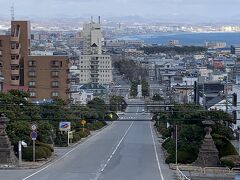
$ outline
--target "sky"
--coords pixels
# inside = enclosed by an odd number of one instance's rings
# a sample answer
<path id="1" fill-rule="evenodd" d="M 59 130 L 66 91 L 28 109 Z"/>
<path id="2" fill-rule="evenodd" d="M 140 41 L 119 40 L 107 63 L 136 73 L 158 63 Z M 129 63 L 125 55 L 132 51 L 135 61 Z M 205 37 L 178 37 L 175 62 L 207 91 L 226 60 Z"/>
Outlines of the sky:
<path id="1" fill-rule="evenodd" d="M 240 0 L 0 0 L 0 5 L 1 9 L 0 13 L 0 17 L 10 17 L 10 8 L 12 3 L 14 3 L 15 11 L 15 18 L 29 18 L 27 19 L 41 18 L 47 19 L 52 18 L 71 18 L 78 17 L 76 18 L 91 16 L 91 15 L 96 16 L 100 15 L 106 18 L 114 17 L 135 16 L 140 16 L 148 19 L 172 21 L 199 22 L 210 22 L 233 21 L 240 20 L 240 13 L 239 9 L 240 5 Z"/>

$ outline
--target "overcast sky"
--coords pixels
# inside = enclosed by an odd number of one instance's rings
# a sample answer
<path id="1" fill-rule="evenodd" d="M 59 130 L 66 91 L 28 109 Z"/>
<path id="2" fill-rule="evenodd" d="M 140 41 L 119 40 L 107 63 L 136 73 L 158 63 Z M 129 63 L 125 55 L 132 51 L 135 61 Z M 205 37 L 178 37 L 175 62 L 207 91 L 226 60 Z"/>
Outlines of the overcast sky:
<path id="1" fill-rule="evenodd" d="M 14 2 L 16 19 L 24 17 L 29 19 L 36 18 L 46 18 L 53 17 L 51 18 L 62 17 L 84 17 L 92 15 L 94 16 L 99 15 L 107 18 L 110 17 L 116 17 L 134 15 L 145 17 L 145 18 L 174 20 L 176 18 L 182 19 L 189 22 L 199 21 L 203 22 L 216 21 L 233 20 L 240 17 L 240 13 L 239 9 L 240 5 L 240 0 L 0 0 L 0 16 L 5 17 L 10 17 L 10 9 L 12 2 Z"/>

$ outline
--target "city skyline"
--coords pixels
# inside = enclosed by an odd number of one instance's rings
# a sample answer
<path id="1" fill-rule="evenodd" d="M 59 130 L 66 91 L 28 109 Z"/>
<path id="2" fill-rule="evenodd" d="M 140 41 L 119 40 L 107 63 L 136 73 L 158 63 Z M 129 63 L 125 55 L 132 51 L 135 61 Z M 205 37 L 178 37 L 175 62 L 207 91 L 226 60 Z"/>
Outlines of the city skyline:
<path id="1" fill-rule="evenodd" d="M 24 0 L 20 2 L 16 0 L 12 1 L 8 1 L 0 0 L 0 4 L 3 8 L 0 13 L 1 18 L 6 18 L 11 16 L 10 10 L 13 3 L 14 4 L 15 10 L 15 15 L 16 19 L 20 19 L 24 18 L 32 20 L 35 19 L 42 19 L 67 18 L 85 18 L 93 15 L 94 16 L 100 15 L 107 18 L 122 17 L 127 17 L 129 16 L 138 18 L 142 17 L 146 20 L 169 22 L 209 23 L 210 22 L 233 22 L 240 21 L 238 9 L 240 5 L 240 1 L 236 0 L 220 0 L 216 1 L 198 0 L 141 0 L 104 0 L 100 1 L 94 0 L 71 0 L 67 1 L 59 0 L 44 0 L 40 1 L 32 0 Z"/>

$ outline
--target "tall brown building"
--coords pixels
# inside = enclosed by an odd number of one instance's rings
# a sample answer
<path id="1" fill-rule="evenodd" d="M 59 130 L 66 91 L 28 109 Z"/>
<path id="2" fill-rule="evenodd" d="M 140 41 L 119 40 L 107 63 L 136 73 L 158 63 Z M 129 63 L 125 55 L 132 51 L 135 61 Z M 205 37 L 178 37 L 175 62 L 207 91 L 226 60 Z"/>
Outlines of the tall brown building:
<path id="1" fill-rule="evenodd" d="M 69 80 L 69 61 L 67 56 L 31 56 L 30 28 L 30 22 L 26 21 L 11 21 L 11 35 L 0 35 L 0 69 L 4 78 L 3 89 L 5 92 L 11 89 L 19 89 L 29 91 L 32 99 L 47 99 L 55 97 L 59 97 L 66 100 L 70 98 L 68 92 L 70 87 Z"/>

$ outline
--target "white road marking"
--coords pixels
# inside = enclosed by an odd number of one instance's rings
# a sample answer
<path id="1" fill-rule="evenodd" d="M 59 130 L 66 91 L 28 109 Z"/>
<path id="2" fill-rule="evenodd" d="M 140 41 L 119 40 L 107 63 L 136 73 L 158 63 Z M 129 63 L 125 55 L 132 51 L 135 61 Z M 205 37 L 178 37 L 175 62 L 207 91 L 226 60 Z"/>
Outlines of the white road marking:
<path id="1" fill-rule="evenodd" d="M 112 153 L 106 162 L 103 167 L 100 171 L 103 172 L 112 158 L 118 149 L 120 145 L 126 136 L 132 126 L 134 122 L 132 122 L 126 131 L 121 139 Z"/>
<path id="2" fill-rule="evenodd" d="M 72 152 L 82 146 L 81 145 L 81 144 L 85 144 L 86 143 L 94 137 L 95 137 L 102 133 L 103 132 L 105 131 L 102 130 L 100 131 L 94 135 L 90 137 L 85 141 L 82 143 L 81 143 L 69 151 L 65 153 L 62 157 L 51 163 L 43 168 L 28 176 L 22 179 L 22 180 L 26 180 L 39 173 L 43 171 L 49 167 L 55 164 L 59 161 L 63 159 Z"/>
<path id="3" fill-rule="evenodd" d="M 158 155 L 157 152 L 156 146 L 153 134 L 152 125 L 150 121 L 150 128 L 153 142 L 155 153 L 156 158 L 158 166 L 159 172 L 161 179 L 161 180 L 165 180 L 164 179 L 161 168 Z"/>

